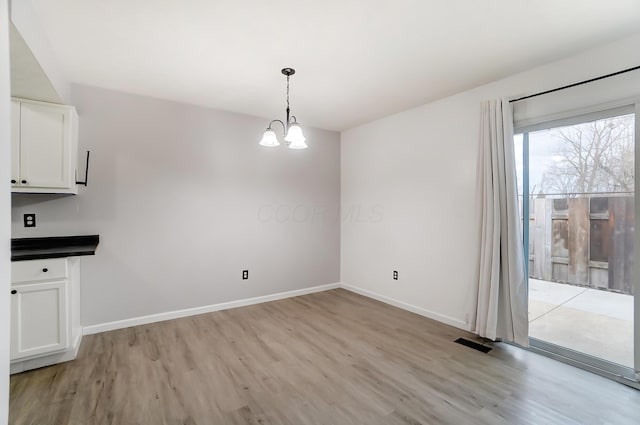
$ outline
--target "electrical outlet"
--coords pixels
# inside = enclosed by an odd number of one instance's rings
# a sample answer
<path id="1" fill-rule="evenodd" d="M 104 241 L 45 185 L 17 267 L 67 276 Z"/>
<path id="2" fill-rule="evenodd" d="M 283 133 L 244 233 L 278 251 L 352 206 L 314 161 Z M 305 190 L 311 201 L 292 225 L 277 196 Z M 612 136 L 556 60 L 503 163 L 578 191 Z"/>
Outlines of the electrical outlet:
<path id="1" fill-rule="evenodd" d="M 35 212 L 30 214 L 24 214 L 23 217 L 24 223 L 24 227 L 36 227 L 36 216 Z"/>
<path id="2" fill-rule="evenodd" d="M 393 273 L 393 278 L 394 280 L 398 280 L 398 271 L 394 270 Z"/>
<path id="3" fill-rule="evenodd" d="M 248 278 L 248 270 L 243 270 L 242 273 L 242 278 L 243 280 L 247 280 Z"/>

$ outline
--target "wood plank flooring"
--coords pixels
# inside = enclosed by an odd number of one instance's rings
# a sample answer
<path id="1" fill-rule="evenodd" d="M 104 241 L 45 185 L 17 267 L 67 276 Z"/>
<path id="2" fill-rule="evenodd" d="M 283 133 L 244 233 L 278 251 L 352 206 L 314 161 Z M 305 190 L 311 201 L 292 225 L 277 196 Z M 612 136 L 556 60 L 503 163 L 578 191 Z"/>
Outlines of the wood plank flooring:
<path id="1" fill-rule="evenodd" d="M 10 424 L 56 425 L 201 424 L 373 425 L 464 424 L 639 424 L 640 392 L 556 361 L 500 343 L 487 355 L 453 342 L 458 337 L 471 337 L 468 333 L 340 289 L 316 294 L 110 332 L 84 337 L 78 360 L 11 376 Z"/>

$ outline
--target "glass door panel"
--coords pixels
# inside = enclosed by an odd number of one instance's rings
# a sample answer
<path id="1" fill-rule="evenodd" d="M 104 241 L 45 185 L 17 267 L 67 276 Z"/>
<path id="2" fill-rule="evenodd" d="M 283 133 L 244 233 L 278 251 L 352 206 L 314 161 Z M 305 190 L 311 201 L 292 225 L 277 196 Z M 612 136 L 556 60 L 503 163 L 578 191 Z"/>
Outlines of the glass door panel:
<path id="1" fill-rule="evenodd" d="M 515 140 L 518 181 L 529 281 L 529 316 L 532 345 L 538 344 L 552 350 L 556 348 L 564 356 L 579 355 L 582 361 L 591 359 L 599 368 L 609 365 L 634 370 L 634 301 L 635 161 L 635 114 L 631 113 L 517 134 Z"/>

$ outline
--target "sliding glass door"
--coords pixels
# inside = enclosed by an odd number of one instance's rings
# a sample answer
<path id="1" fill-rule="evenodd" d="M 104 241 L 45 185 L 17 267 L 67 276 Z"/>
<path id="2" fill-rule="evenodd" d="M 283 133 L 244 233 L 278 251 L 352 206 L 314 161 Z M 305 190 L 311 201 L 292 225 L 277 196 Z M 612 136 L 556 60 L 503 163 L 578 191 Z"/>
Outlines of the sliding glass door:
<path id="1" fill-rule="evenodd" d="M 525 255 L 529 280 L 529 317 L 531 346 L 548 354 L 622 379 L 637 380 L 634 370 L 639 370 L 637 329 L 638 321 L 634 306 L 634 295 L 638 293 L 636 254 L 636 210 L 636 108 L 633 105 L 539 124 L 522 129 L 515 137 L 515 146 Z"/>

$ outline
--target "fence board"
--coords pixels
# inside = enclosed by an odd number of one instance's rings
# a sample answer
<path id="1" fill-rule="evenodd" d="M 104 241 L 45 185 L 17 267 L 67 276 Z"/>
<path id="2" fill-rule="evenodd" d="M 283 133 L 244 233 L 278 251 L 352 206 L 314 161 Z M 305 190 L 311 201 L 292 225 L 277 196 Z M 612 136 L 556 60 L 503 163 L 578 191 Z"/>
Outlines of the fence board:
<path id="1" fill-rule="evenodd" d="M 633 271 L 634 257 L 633 253 L 634 215 L 634 205 L 633 198 L 629 197 L 613 197 L 609 199 L 609 226 L 612 230 L 609 242 L 610 246 L 609 257 L 609 277 L 608 288 L 624 292 L 629 294 L 633 293 Z"/>
<path id="2" fill-rule="evenodd" d="M 587 285 L 589 281 L 588 276 L 589 227 L 590 227 L 588 198 L 570 198 L 569 203 L 568 233 L 569 237 L 569 260 L 568 281 L 572 283 Z"/>
<path id="3" fill-rule="evenodd" d="M 547 199 L 542 198 L 534 200 L 534 207 L 535 225 L 531 236 L 534 244 L 534 261 L 533 276 L 546 280 L 551 280 L 552 276 L 551 253 L 551 217 L 552 213 L 551 208 L 551 204 Z"/>

